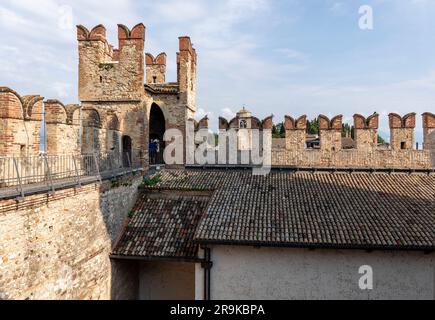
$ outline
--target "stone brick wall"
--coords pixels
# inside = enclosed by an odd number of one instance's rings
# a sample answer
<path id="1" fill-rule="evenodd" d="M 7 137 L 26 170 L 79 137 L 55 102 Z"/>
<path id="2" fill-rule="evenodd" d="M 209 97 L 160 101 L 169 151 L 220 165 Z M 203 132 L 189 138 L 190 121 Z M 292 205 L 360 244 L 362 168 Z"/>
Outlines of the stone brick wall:
<path id="1" fill-rule="evenodd" d="M 138 186 L 143 178 L 139 176 L 121 181 L 121 187 L 111 188 L 110 182 L 106 182 L 101 185 L 93 184 L 84 186 L 79 189 L 70 189 L 60 190 L 51 196 L 44 194 L 29 196 L 19 203 L 14 200 L 0 200 L 0 299 L 109 299 L 116 293 L 117 298 L 122 298 L 122 291 L 118 291 L 125 285 L 120 282 L 124 276 L 120 268 L 127 268 L 123 265 L 112 265 L 109 256 L 113 244 L 123 225 L 126 218 L 136 199 Z"/>
<path id="2" fill-rule="evenodd" d="M 394 113 L 389 113 L 390 137 L 390 145 L 392 149 L 397 150 L 404 149 L 409 150 L 414 148 L 415 141 L 414 137 L 415 119 L 416 113 L 410 113 L 402 117 Z"/>
<path id="3" fill-rule="evenodd" d="M 56 100 L 46 100 L 45 105 L 46 140 L 47 140 L 46 150 L 48 154 L 80 154 L 80 119 L 77 119 L 77 113 L 81 113 L 79 109 L 72 111 L 70 117 L 68 116 L 67 109 L 62 103 Z M 75 122 L 74 119 L 74 112 L 75 116 Z"/>
<path id="4" fill-rule="evenodd" d="M 162 52 L 154 58 L 153 54 L 147 53 L 145 60 L 146 64 L 146 82 L 150 84 L 162 84 L 166 82 L 166 53 Z"/>
<path id="5" fill-rule="evenodd" d="M 289 116 L 285 116 L 284 126 L 286 131 L 285 148 L 275 144 L 272 148 L 272 157 L 271 162 L 272 166 L 330 167 L 384 168 L 430 168 L 435 167 L 435 141 L 428 138 L 431 131 L 435 137 L 435 120 L 435 116 L 426 113 L 423 118 L 427 141 L 425 150 L 412 150 L 415 121 L 415 114 L 410 114 L 393 123 L 390 116 L 390 125 L 394 133 L 393 141 L 397 146 L 380 150 L 377 141 L 378 137 L 377 130 L 380 116 L 376 113 L 366 118 L 358 114 L 354 115 L 356 149 L 342 149 L 342 115 L 337 116 L 330 119 L 323 115 L 318 116 L 320 148 L 306 148 L 306 115 L 295 119 Z M 221 135 L 231 128 L 238 128 L 238 117 L 229 122 L 223 118 L 219 118 L 219 128 Z M 261 122 L 262 129 L 273 126 L 270 117 Z M 407 143 L 405 148 L 401 148 L 401 143 L 404 139 Z M 261 123 L 251 116 L 250 122 Z"/>
<path id="6" fill-rule="evenodd" d="M 319 124 L 320 147 L 324 152 L 333 151 L 337 151 L 341 150 L 341 137 L 342 121 L 342 117 L 343 116 L 339 115 L 329 120 L 329 118 L 321 114 L 318 119 Z"/>
<path id="7" fill-rule="evenodd" d="M 40 147 L 40 132 L 42 117 L 43 102 L 42 104 L 43 97 L 31 95 L 32 96 L 21 96 L 17 93 L 9 88 L 0 86 L 0 156 L 26 156 L 38 154 Z"/>
<path id="8" fill-rule="evenodd" d="M 300 117 L 296 120 L 291 117 L 286 115 L 284 123 L 285 129 L 285 141 L 286 149 L 301 150 L 305 149 L 306 122 L 306 116 L 304 115 Z"/>
<path id="9" fill-rule="evenodd" d="M 272 149 L 272 165 L 279 166 L 323 167 L 350 167 L 373 168 L 430 168 L 434 166 L 431 162 L 431 154 L 429 150 L 375 150 L 371 152 L 361 151 L 355 150 L 327 151 L 316 149 L 297 151 L 278 149 Z"/>
<path id="10" fill-rule="evenodd" d="M 95 101 L 142 101 L 144 93 L 144 51 L 145 29 L 144 24 L 138 24 L 131 31 L 123 25 L 118 25 L 118 49 L 114 50 L 112 46 L 107 42 L 106 35 L 106 30 L 104 26 L 100 25 L 89 31 L 84 26 L 78 26 L 77 30 L 77 34 L 79 53 L 79 98 L 82 102 Z"/>
<path id="11" fill-rule="evenodd" d="M 179 50 L 180 50 L 177 54 L 177 69 L 178 79 L 180 94 L 180 99 L 183 104 L 194 112 L 196 111 L 196 69 L 197 57 L 196 50 L 193 48 L 190 37 L 179 37 Z"/>
<path id="12" fill-rule="evenodd" d="M 431 151 L 431 158 L 432 164 L 435 168 L 435 114 L 427 112 L 423 114 L 423 124 L 424 144 L 424 148 Z"/>
<path id="13" fill-rule="evenodd" d="M 86 102 L 82 104 L 83 112 L 83 138 L 82 153 L 89 153 L 93 150 L 103 153 L 112 152 L 118 150 L 122 152 L 122 137 L 127 136 L 131 138 L 132 142 L 132 153 L 135 158 L 135 162 L 147 163 L 147 151 L 148 145 L 146 142 L 147 131 L 145 126 L 146 118 L 146 110 L 140 102 Z M 98 120 L 97 124 L 91 120 L 87 121 L 87 114 L 91 112 L 97 115 Z"/>
<path id="14" fill-rule="evenodd" d="M 363 151 L 370 152 L 377 148 L 377 144 L 378 134 L 376 129 L 373 129 L 366 128 L 362 129 L 355 129 L 355 139 L 356 147 L 358 150 Z"/>
<path id="15" fill-rule="evenodd" d="M 359 114 L 354 114 L 354 136 L 357 149 L 363 151 L 370 152 L 377 148 L 378 140 L 378 135 L 377 131 L 379 124 L 379 115 L 375 113 L 367 118 Z"/>
<path id="16" fill-rule="evenodd" d="M 82 152 L 88 153 L 93 150 L 104 153 L 117 148 L 116 137 L 121 141 L 123 136 L 129 136 L 132 140 L 133 155 L 137 157 L 144 165 L 148 165 L 149 117 L 151 107 L 155 102 L 162 110 L 165 117 L 165 129 L 176 128 L 184 134 L 186 120 L 195 115 L 196 69 L 197 56 L 189 37 L 179 37 L 179 44 L 180 50 L 177 54 L 177 84 L 167 84 L 165 75 L 166 69 L 166 53 L 161 53 L 155 58 L 150 54 L 144 54 L 145 27 L 140 23 L 131 30 L 122 25 L 118 25 L 119 49 L 114 49 L 106 40 L 106 29 L 101 25 L 97 26 L 90 31 L 81 25 L 77 29 L 77 37 L 79 45 L 79 97 L 82 102 L 82 110 L 92 109 L 98 113 L 99 121 L 98 125 L 88 125 L 84 123 Z M 111 130 L 105 125 L 110 114 L 116 115 L 119 121 L 119 130 Z M 144 90 L 144 62 L 146 62 L 146 82 L 151 85 L 164 85 L 150 90 Z"/>

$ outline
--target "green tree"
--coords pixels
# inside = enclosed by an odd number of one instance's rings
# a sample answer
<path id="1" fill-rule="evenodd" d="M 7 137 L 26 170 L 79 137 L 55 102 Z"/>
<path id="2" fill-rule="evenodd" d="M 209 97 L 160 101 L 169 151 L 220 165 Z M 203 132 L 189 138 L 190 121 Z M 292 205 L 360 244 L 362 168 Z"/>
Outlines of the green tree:
<path id="1" fill-rule="evenodd" d="M 275 125 L 273 125 L 272 130 L 272 137 L 275 138 L 285 138 L 285 128 L 283 123 L 282 122 Z"/>
<path id="2" fill-rule="evenodd" d="M 309 134 L 318 134 L 319 131 L 318 126 L 318 120 L 317 118 L 312 120 L 307 120 L 307 125 L 306 132 Z"/>

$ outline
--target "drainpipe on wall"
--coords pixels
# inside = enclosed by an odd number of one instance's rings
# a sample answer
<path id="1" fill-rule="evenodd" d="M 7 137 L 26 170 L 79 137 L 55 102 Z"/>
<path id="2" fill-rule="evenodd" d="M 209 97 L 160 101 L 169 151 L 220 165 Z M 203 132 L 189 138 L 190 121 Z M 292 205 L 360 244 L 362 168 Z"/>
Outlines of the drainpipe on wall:
<path id="1" fill-rule="evenodd" d="M 211 290 L 211 287 L 210 272 L 213 264 L 211 260 L 211 249 L 207 247 L 205 247 L 204 249 L 203 247 L 204 253 L 204 258 L 202 262 L 201 261 L 201 266 L 204 270 L 204 292 L 203 299 L 206 300 L 211 300 L 210 294 Z"/>

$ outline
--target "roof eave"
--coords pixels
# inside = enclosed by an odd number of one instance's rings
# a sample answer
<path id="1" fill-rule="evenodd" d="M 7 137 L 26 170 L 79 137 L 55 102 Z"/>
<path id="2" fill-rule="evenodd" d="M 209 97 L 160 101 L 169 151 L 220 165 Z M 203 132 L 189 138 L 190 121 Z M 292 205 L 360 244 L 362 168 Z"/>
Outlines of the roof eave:
<path id="1" fill-rule="evenodd" d="M 242 246 L 265 247 L 297 248 L 306 249 L 326 249 L 349 250 L 381 251 L 422 251 L 426 253 L 431 253 L 435 251 L 435 246 L 409 246 L 377 245 L 360 245 L 344 244 L 342 245 L 338 244 L 316 243 L 300 243 L 278 242 L 255 241 L 241 240 L 220 240 L 196 239 L 193 241 L 201 245 L 229 245 Z"/>
<path id="2" fill-rule="evenodd" d="M 170 262 L 184 262 L 197 263 L 202 262 L 202 259 L 201 259 L 197 257 L 185 257 L 163 256 L 141 256 L 125 255 L 111 254 L 109 259 L 120 260 L 127 260 L 144 261 L 148 261 L 153 262 L 151 261 Z"/>

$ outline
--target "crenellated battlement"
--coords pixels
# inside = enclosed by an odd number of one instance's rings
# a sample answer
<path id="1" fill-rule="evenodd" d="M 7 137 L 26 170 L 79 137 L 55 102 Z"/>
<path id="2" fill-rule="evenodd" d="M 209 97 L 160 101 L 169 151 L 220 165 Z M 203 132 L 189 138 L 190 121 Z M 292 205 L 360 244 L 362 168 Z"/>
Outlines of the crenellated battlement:
<path id="1" fill-rule="evenodd" d="M 162 52 L 155 57 L 150 53 L 146 53 L 145 57 L 146 69 L 146 82 L 149 84 L 162 84 L 166 82 L 166 57 L 167 59 L 166 53 Z"/>
<path id="2" fill-rule="evenodd" d="M 0 156 L 11 155 L 27 156 L 39 153 L 41 124 L 45 104 L 46 149 L 49 154 L 80 153 L 128 153 L 131 158 L 134 154 L 144 165 L 148 164 L 148 145 L 151 139 L 156 139 L 162 143 L 165 130 L 175 128 L 184 134 L 186 130 L 186 121 L 193 121 L 195 130 L 208 129 L 210 119 L 206 117 L 194 122 L 196 107 L 196 78 L 197 54 L 189 36 L 178 37 L 177 68 L 177 82 L 166 83 L 167 54 L 162 52 L 155 56 L 144 52 L 145 42 L 145 26 L 140 22 L 131 29 L 121 24 L 117 25 L 118 39 L 117 49 L 107 41 L 107 29 L 102 25 L 98 25 L 89 30 L 85 26 L 77 25 L 77 36 L 79 56 L 79 97 L 82 104 L 64 105 L 60 100 L 46 99 L 38 95 L 21 95 L 8 87 L 0 87 L 0 123 L 1 127 Z M 391 137 L 389 146 L 378 144 L 379 115 L 375 113 L 369 115 L 353 114 L 353 143 L 343 148 L 343 114 L 331 117 L 321 114 L 317 117 L 318 135 L 307 136 L 307 115 L 302 115 L 296 118 L 289 115 L 284 116 L 285 143 L 273 148 L 273 165 L 341 166 L 350 164 L 362 167 L 424 167 L 435 166 L 435 117 L 433 113 L 425 112 L 422 117 L 425 150 L 414 150 L 415 139 L 416 113 L 410 113 L 403 116 L 391 112 L 388 117 Z M 243 107 L 232 119 L 219 118 L 219 134 L 233 129 L 237 131 L 239 150 L 250 150 L 253 146 L 253 130 L 260 130 L 267 134 L 273 127 L 273 115 L 261 120 Z"/>
<path id="3" fill-rule="evenodd" d="M 353 118 L 354 120 L 354 125 L 355 129 L 378 129 L 379 123 L 379 114 L 375 113 L 366 118 L 363 116 L 359 114 L 354 114 Z"/>
<path id="4" fill-rule="evenodd" d="M 285 147 L 279 147 L 273 146 L 272 153 L 272 165 L 289 166 L 323 166 L 339 167 L 343 166 L 376 168 L 377 167 L 386 167 L 397 168 L 404 167 L 427 168 L 435 165 L 430 163 L 435 159 L 435 146 L 430 143 L 425 143 L 425 150 L 413 150 L 413 148 L 397 148 L 392 145 L 388 148 L 384 146 L 378 148 L 378 140 L 379 114 L 375 113 L 366 118 L 360 114 L 354 114 L 353 118 L 355 147 L 351 149 L 343 149 L 342 124 L 343 115 L 337 115 L 330 119 L 326 116 L 321 114 L 317 117 L 318 123 L 318 144 L 309 143 L 307 130 L 307 116 L 303 115 L 297 118 L 286 115 L 283 123 L 285 130 Z M 225 118 L 219 117 L 219 129 L 221 133 L 231 129 L 244 130 L 261 129 L 259 130 L 271 129 L 273 124 L 271 116 L 261 122 L 244 108 L 229 122 Z M 401 129 L 407 129 L 407 135 L 402 137 L 397 134 L 392 137 L 392 141 L 403 145 L 403 141 L 398 139 L 405 139 L 405 146 L 412 143 L 415 125 L 415 113 L 411 113 L 403 117 L 390 113 L 389 122 L 391 130 Z M 435 135 L 435 115 L 431 113 L 423 113 L 423 124 L 425 135 L 425 141 L 434 141 L 428 138 L 429 134 Z M 251 134 L 244 132 L 248 136 L 253 136 Z"/>
<path id="5" fill-rule="evenodd" d="M 40 141 L 40 137 L 39 133 L 41 125 L 44 98 L 38 95 L 27 95 L 21 96 L 15 91 L 7 87 L 0 87 L 0 155 L 16 155 L 25 156 L 39 152 Z"/>
<path id="6" fill-rule="evenodd" d="M 81 25 L 77 26 L 77 36 L 79 51 L 79 97 L 81 101 L 139 101 L 143 99 L 144 73 L 144 54 L 145 26 L 141 23 L 130 29 L 121 23 L 118 27 L 118 49 L 108 43 L 106 36 L 106 29 L 102 24 L 95 27 L 90 31 L 85 27 Z"/>
<path id="7" fill-rule="evenodd" d="M 192 112 L 196 112 L 196 76 L 197 56 L 196 51 L 193 47 L 190 37 L 184 36 L 179 38 L 179 51 L 177 54 L 177 81 L 179 85 L 180 97 L 182 101 Z"/>
<path id="8" fill-rule="evenodd" d="M 390 137 L 390 145 L 392 149 L 399 150 L 409 150 L 413 148 L 415 142 L 414 133 L 414 129 L 416 125 L 416 113 L 408 113 L 402 117 L 395 113 L 389 113 Z"/>
<path id="9" fill-rule="evenodd" d="M 354 122 L 354 137 L 356 148 L 367 152 L 373 151 L 377 147 L 378 141 L 378 132 L 377 132 L 379 125 L 379 114 L 375 113 L 366 118 L 360 114 L 356 114 L 353 116 Z"/>

